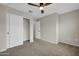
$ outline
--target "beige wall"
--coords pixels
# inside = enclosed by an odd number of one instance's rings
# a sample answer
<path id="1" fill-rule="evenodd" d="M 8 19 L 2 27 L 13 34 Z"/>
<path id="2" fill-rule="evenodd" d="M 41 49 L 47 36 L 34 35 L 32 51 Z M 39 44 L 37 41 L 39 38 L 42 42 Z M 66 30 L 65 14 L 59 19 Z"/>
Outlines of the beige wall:
<path id="1" fill-rule="evenodd" d="M 5 18 L 5 14 L 3 10 L 2 10 L 0 6 L 0 51 L 5 50 L 6 46 L 5 47 L 6 43 L 6 39 L 4 38 L 6 38 L 5 33 L 6 30 L 5 25 L 6 25 Z"/>
<path id="2" fill-rule="evenodd" d="M 31 17 L 27 14 L 16 10 L 2 5 L 1 3 L 0 6 L 0 51 L 2 51 L 6 49 L 6 15 L 7 13 L 11 13 L 23 16 L 26 18 L 31 19 L 33 18 Z"/>
<path id="3" fill-rule="evenodd" d="M 38 20 L 40 20 L 40 24 L 41 34 L 41 39 L 44 40 L 48 41 L 52 43 L 57 43 L 56 34 L 56 22 L 58 19 L 58 14 L 54 13 L 54 14 L 46 16 L 40 19 Z"/>
<path id="4" fill-rule="evenodd" d="M 59 39 L 60 42 L 62 42 L 73 45 L 78 46 L 79 46 L 79 10 L 75 10 L 77 11 L 73 11 L 71 12 L 65 13 L 59 16 L 59 25 L 60 23 L 59 28 L 60 28 L 59 31 L 60 34 L 59 35 L 60 38 Z"/>
<path id="5" fill-rule="evenodd" d="M 72 45 L 79 46 L 79 10 L 75 10 L 75 11 L 68 12 L 60 15 L 56 14 L 49 15 L 45 17 L 38 19 L 40 20 L 40 24 L 41 26 L 40 25 L 41 31 L 41 39 L 51 42 L 58 42 L 56 41 L 66 43 Z M 57 38 L 60 40 L 55 39 Z M 59 19 L 58 20 L 58 21 L 55 20 Z M 58 35 L 60 36 L 57 36 Z"/>

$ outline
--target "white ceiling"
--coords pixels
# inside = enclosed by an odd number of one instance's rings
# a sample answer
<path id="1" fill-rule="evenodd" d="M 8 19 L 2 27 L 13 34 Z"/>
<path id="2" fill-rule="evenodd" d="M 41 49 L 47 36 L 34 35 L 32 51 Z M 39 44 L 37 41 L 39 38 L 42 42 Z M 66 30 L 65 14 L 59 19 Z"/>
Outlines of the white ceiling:
<path id="1" fill-rule="evenodd" d="M 37 19 L 43 17 L 47 15 L 49 15 L 53 13 L 63 14 L 63 13 L 71 11 L 78 9 L 79 9 L 79 3 L 54 3 L 49 5 L 44 8 L 45 11 L 44 14 L 41 14 L 41 13 L 38 7 L 31 6 L 26 3 L 11 3 L 7 4 L 2 4 L 5 5 L 18 10 L 23 12 L 27 12 L 26 13 L 31 15 L 33 18 Z M 33 12 L 29 13 L 29 11 L 30 10 Z"/>

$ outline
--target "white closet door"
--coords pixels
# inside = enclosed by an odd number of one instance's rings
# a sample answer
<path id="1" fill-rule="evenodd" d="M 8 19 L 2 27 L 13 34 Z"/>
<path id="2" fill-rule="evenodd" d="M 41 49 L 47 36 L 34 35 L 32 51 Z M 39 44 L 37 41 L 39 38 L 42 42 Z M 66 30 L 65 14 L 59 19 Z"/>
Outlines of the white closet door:
<path id="1" fill-rule="evenodd" d="M 8 43 L 9 47 L 9 48 L 17 46 L 23 44 L 23 17 L 21 16 L 16 15 L 12 14 L 10 14 L 8 15 L 9 21 L 9 26 L 8 24 L 9 30 L 9 35 L 8 33 L 9 37 L 9 41 L 8 39 L 9 43 L 8 41 L 9 45 Z"/>
<path id="2" fill-rule="evenodd" d="M 23 17 L 22 16 L 18 16 L 18 32 L 17 30 L 18 34 L 18 38 L 17 43 L 19 45 L 23 44 Z"/>
<path id="3" fill-rule="evenodd" d="M 10 31 L 9 31 L 9 35 L 10 37 L 9 37 L 9 47 L 11 48 L 11 47 L 15 47 L 16 46 L 16 41 L 17 40 L 16 37 L 18 37 L 16 36 L 17 29 L 15 29 L 17 27 L 17 23 L 16 23 L 17 22 L 16 16 L 13 15 L 9 15 L 10 18 L 9 18 L 9 29 Z M 15 21 L 16 21 L 16 22 Z"/>
<path id="4" fill-rule="evenodd" d="M 35 35 L 37 39 L 40 39 L 40 21 L 36 21 L 35 28 Z"/>

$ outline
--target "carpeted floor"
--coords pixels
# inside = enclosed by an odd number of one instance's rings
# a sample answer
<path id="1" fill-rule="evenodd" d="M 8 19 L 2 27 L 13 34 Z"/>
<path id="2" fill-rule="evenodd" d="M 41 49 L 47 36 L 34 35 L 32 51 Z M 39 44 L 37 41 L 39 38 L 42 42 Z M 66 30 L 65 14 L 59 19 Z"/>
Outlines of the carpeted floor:
<path id="1" fill-rule="evenodd" d="M 79 56 L 79 47 L 77 47 L 65 44 L 61 43 L 60 43 L 56 45 L 57 44 L 52 44 L 48 42 L 42 40 L 38 40 L 38 39 L 33 42 L 35 43 L 30 43 L 27 41 L 28 42 L 24 42 L 24 45 L 13 48 L 6 50 L 8 51 L 2 52 L 4 53 L 8 53 L 4 55 L 15 56 Z"/>

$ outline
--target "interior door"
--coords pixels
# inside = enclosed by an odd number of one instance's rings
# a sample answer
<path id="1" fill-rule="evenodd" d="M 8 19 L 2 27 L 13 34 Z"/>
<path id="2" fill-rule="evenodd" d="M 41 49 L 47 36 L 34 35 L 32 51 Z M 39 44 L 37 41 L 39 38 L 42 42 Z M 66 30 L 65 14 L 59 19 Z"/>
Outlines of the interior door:
<path id="1" fill-rule="evenodd" d="M 40 39 L 40 21 L 36 21 L 35 28 L 35 37 L 38 39 Z"/>
<path id="2" fill-rule="evenodd" d="M 8 14 L 7 20 L 8 18 L 7 24 L 8 22 L 7 29 L 8 27 L 7 32 L 8 30 L 7 34 L 8 32 L 7 36 L 8 34 L 8 41 L 7 39 L 8 43 L 8 46 L 9 48 L 17 46 L 23 44 L 23 17 L 21 16 L 16 15 L 12 14 Z"/>

